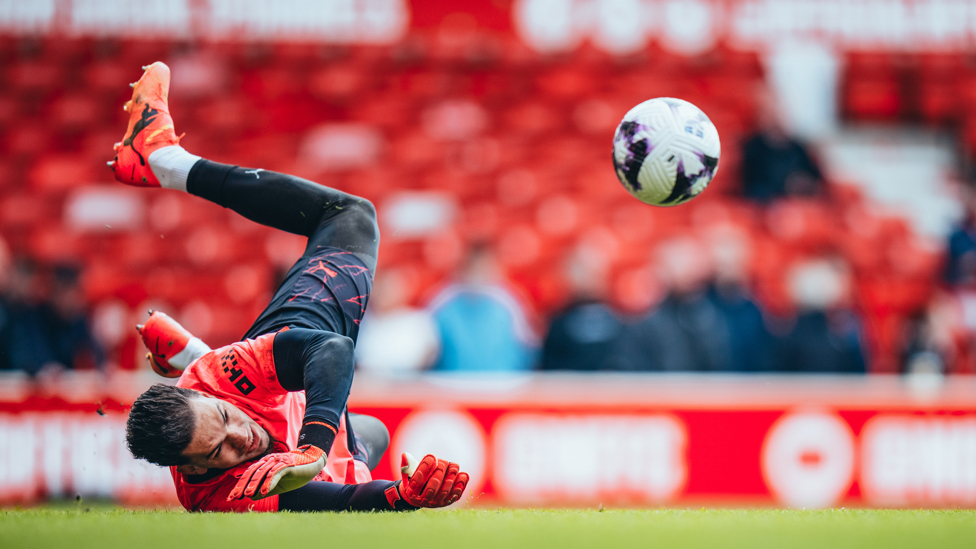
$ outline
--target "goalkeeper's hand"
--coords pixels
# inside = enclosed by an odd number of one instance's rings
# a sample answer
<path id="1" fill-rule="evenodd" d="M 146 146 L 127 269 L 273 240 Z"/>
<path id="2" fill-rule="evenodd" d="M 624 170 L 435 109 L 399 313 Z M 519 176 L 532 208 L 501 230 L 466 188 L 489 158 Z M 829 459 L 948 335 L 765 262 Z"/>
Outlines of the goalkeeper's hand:
<path id="1" fill-rule="evenodd" d="M 248 498 L 256 500 L 300 488 L 315 478 L 324 467 L 326 462 L 326 453 L 316 446 L 306 445 L 290 452 L 269 454 L 252 464 L 245 472 L 228 496 L 227 501 Z"/>
<path id="2" fill-rule="evenodd" d="M 396 487 L 397 495 L 412 507 L 437 508 L 452 504 L 460 499 L 469 481 L 469 474 L 461 472 L 458 464 L 439 459 L 429 454 L 419 462 L 410 454 L 404 453 L 401 459 L 401 470 L 402 480 Z M 388 498 L 395 507 L 393 494 L 388 494 Z"/>

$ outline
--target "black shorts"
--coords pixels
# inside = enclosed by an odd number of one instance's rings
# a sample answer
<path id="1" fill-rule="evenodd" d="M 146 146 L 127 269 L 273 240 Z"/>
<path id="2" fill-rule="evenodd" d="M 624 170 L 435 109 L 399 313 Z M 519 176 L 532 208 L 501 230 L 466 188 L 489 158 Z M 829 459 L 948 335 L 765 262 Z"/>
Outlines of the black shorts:
<path id="1" fill-rule="evenodd" d="M 365 312 L 373 281 L 373 274 L 360 258 L 351 252 L 338 248 L 326 246 L 317 246 L 314 252 L 304 255 L 290 270 L 268 306 L 245 334 L 243 339 L 255 338 L 264 334 L 276 332 L 287 326 L 329 331 L 349 337 L 355 341 L 358 336 L 359 325 Z"/>

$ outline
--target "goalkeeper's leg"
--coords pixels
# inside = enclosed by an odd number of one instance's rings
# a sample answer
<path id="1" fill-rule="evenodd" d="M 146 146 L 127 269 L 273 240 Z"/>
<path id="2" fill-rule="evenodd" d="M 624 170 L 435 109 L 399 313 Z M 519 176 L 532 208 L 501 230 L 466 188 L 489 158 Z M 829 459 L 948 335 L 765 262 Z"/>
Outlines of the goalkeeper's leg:
<path id="1" fill-rule="evenodd" d="M 300 178 L 259 169 L 248 169 L 211 162 L 189 153 L 180 146 L 181 136 L 177 136 L 168 104 L 170 70 L 165 64 L 158 62 L 145 67 L 143 75 L 133 85 L 132 99 L 123 106 L 131 115 L 124 138 L 114 146 L 115 158 L 108 163 L 118 180 L 124 184 L 145 187 L 163 187 L 192 193 L 229 208 L 256 222 L 310 238 L 309 250 L 328 246 L 351 252 L 358 256 L 371 271 L 375 269 L 379 235 L 373 207 L 368 201 Z"/>
<path id="2" fill-rule="evenodd" d="M 186 191 L 233 210 L 252 221 L 310 238 L 307 253 L 320 246 L 334 247 L 352 252 L 363 261 L 370 270 L 375 270 L 379 237 L 374 206 L 367 200 L 290 175 L 275 172 L 231 166 L 200 159 L 194 163 L 187 175 Z"/>
<path id="3" fill-rule="evenodd" d="M 347 432 L 352 433 L 357 443 L 348 447 L 356 449 L 356 457 L 364 457 L 371 471 L 377 467 L 389 445 L 389 432 L 383 423 L 378 419 L 372 416 L 353 413 L 349 413 L 347 417 Z M 364 448 L 360 448 L 360 440 Z"/>

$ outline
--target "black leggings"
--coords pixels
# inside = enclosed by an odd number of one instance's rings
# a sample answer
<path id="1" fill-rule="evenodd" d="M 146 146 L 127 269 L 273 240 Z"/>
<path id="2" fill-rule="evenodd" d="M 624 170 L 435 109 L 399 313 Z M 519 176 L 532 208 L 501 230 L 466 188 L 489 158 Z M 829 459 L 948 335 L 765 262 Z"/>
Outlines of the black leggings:
<path id="1" fill-rule="evenodd" d="M 246 218 L 268 226 L 308 237 L 306 250 L 290 270 L 269 304 L 241 339 L 253 338 L 291 326 L 333 332 L 356 340 L 360 321 L 365 311 L 376 266 L 379 235 L 374 208 L 369 201 L 293 176 L 260 170 L 253 170 L 201 160 L 193 166 L 188 176 L 187 189 L 191 193 L 233 210 Z"/>
<path id="2" fill-rule="evenodd" d="M 360 437 L 365 447 L 368 467 L 372 471 L 378 466 L 389 445 L 390 440 L 388 430 L 380 420 L 372 416 L 353 413 L 349 412 L 347 416 L 347 424 L 351 427 L 350 431 L 354 431 L 354 436 Z"/>
<path id="3" fill-rule="evenodd" d="M 255 222 L 309 238 L 306 255 L 322 246 L 338 248 L 352 252 L 363 261 L 371 271 L 375 271 L 379 237 L 374 207 L 369 201 L 295 176 L 257 169 L 249 169 L 200 159 L 188 174 L 187 187 L 188 192 L 230 209 Z"/>
<path id="4" fill-rule="evenodd" d="M 416 509 L 400 498 L 395 499 L 395 504 L 391 507 L 385 493 L 396 484 L 390 481 L 379 480 L 356 485 L 344 485 L 327 482 L 311 482 L 300 488 L 279 495 L 279 511 L 311 512 L 321 511 L 411 511 Z"/>

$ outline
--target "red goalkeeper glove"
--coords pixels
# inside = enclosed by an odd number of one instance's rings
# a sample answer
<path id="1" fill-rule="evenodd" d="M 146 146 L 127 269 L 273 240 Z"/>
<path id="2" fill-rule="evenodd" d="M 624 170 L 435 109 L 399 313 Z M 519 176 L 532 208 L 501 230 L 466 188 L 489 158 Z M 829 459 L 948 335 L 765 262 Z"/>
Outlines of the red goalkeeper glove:
<path id="1" fill-rule="evenodd" d="M 286 453 L 276 453 L 270 454 L 253 463 L 244 473 L 227 498 L 227 502 L 237 499 L 250 498 L 256 500 L 296 489 L 313 480 L 326 464 L 326 452 L 315 446 L 307 445 Z"/>
<path id="2" fill-rule="evenodd" d="M 412 455 L 404 452 L 401 459 L 401 482 L 387 490 L 387 498 L 393 508 L 397 499 L 402 499 L 412 507 L 437 508 L 452 504 L 460 499 L 469 481 L 469 474 L 460 471 L 458 464 L 439 459 L 429 454 L 418 463 Z"/>

